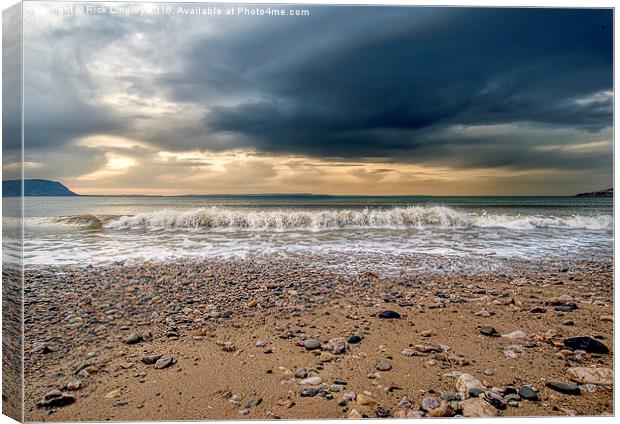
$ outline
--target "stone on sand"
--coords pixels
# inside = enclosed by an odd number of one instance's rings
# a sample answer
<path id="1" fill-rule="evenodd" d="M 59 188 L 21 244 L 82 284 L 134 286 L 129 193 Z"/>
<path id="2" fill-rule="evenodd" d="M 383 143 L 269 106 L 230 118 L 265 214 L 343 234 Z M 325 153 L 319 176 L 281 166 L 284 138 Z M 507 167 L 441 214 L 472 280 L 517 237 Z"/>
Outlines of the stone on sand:
<path id="1" fill-rule="evenodd" d="M 613 384 L 613 371 L 608 368 L 575 367 L 567 368 L 567 373 L 570 380 L 582 384 L 609 385 Z"/>

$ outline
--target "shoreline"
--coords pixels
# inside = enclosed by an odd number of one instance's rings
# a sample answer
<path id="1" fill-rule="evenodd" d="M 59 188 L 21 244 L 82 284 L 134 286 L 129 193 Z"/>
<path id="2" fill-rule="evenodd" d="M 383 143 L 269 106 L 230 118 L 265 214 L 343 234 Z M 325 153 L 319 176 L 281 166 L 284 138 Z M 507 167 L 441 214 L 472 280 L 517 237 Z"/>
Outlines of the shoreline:
<path id="1" fill-rule="evenodd" d="M 323 418 L 438 415 L 485 413 L 504 416 L 597 415 L 613 413 L 613 388 L 607 385 L 580 385 L 581 395 L 565 395 L 545 386 L 547 382 L 571 383 L 567 369 L 592 366 L 613 369 L 613 354 L 576 353 L 562 347 L 566 337 L 597 336 L 613 353 L 613 265 L 611 261 L 511 262 L 500 269 L 465 272 L 381 274 L 369 270 L 353 273 L 319 267 L 310 269 L 300 261 L 263 257 L 243 260 L 188 261 L 75 267 L 70 266 L 27 268 L 25 289 L 26 419 L 32 421 L 228 419 L 251 418 Z M 460 400 L 456 384 L 458 373 L 469 374 L 484 385 L 483 399 Z M 36 404 L 51 390 L 59 390 L 74 403 L 60 407 L 41 407 Z M 517 391 L 529 384 L 537 390 L 538 401 L 510 398 L 513 385 Z M 501 334 L 516 334 L 526 338 L 496 337 L 483 334 L 484 326 L 492 326 Z M 381 319 L 378 314 L 386 309 L 400 313 L 400 319 Z M 317 339 L 321 348 L 309 351 L 301 344 L 309 339 Z M 172 358 L 160 367 L 149 362 L 157 355 Z M 359 343 L 347 341 L 352 334 L 361 337 Z"/>

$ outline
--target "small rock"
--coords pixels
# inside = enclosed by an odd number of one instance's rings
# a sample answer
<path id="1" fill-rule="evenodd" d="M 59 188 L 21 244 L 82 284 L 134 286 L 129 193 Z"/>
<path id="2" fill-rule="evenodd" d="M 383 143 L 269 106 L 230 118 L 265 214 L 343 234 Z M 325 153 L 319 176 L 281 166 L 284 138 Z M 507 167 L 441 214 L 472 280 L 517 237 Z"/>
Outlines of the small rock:
<path id="1" fill-rule="evenodd" d="M 295 404 L 295 402 L 290 399 L 280 399 L 277 401 L 277 405 L 286 408 L 292 408 Z"/>
<path id="2" fill-rule="evenodd" d="M 355 409 L 353 409 L 349 411 L 348 416 L 347 414 L 348 419 L 361 419 L 362 417 L 362 415 Z"/>
<path id="3" fill-rule="evenodd" d="M 125 344 L 131 345 L 139 343 L 142 341 L 142 338 L 140 334 L 136 333 L 131 333 L 127 338 L 125 342 L 127 343 Z"/>
<path id="4" fill-rule="evenodd" d="M 581 390 L 577 384 L 569 383 L 569 384 L 551 381 L 546 383 L 546 387 L 558 392 L 565 394 L 572 395 L 581 395 Z"/>
<path id="5" fill-rule="evenodd" d="M 610 385 L 613 384 L 613 371 L 608 368 L 573 367 L 567 369 L 567 372 L 569 379 L 578 383 L 583 384 Z"/>
<path id="6" fill-rule="evenodd" d="M 62 392 L 58 390 L 52 390 L 43 396 L 43 397 L 37 404 L 37 406 L 45 408 L 60 407 L 65 406 L 71 404 L 75 402 L 75 396 Z"/>
<path id="7" fill-rule="evenodd" d="M 80 389 L 82 385 L 82 382 L 79 380 L 76 381 L 67 383 L 66 388 L 66 389 L 71 391 L 75 391 Z"/>
<path id="8" fill-rule="evenodd" d="M 356 401 L 358 405 L 372 405 L 376 403 L 375 399 L 372 397 L 368 395 L 362 393 L 358 393 L 356 397 Z"/>
<path id="9" fill-rule="evenodd" d="M 392 369 L 392 365 L 386 362 L 380 362 L 376 365 L 376 369 L 380 371 L 388 371 Z"/>
<path id="10" fill-rule="evenodd" d="M 484 391 L 486 387 L 479 380 L 469 374 L 461 374 L 456 381 L 455 386 L 457 391 L 468 396 L 471 389 L 478 389 Z"/>
<path id="11" fill-rule="evenodd" d="M 404 396 L 398 404 L 396 408 L 403 409 L 410 409 L 413 405 L 410 398 L 408 396 Z"/>
<path id="12" fill-rule="evenodd" d="M 313 350 L 318 349 L 321 347 L 321 343 L 319 340 L 315 339 L 308 339 L 304 341 L 304 347 L 308 350 Z"/>
<path id="13" fill-rule="evenodd" d="M 262 397 L 258 396 L 257 394 L 253 393 L 250 398 L 245 401 L 243 405 L 244 408 L 248 409 L 255 406 L 259 405 L 262 401 Z"/>
<path id="14" fill-rule="evenodd" d="M 478 388 L 472 388 L 467 391 L 468 397 L 470 397 L 474 398 L 478 397 L 485 392 L 485 390 Z"/>
<path id="15" fill-rule="evenodd" d="M 484 325 L 486 326 L 481 327 L 480 332 L 481 334 L 492 337 L 499 337 L 500 335 L 498 331 L 493 327 L 489 325 Z"/>
<path id="16" fill-rule="evenodd" d="M 546 309 L 542 307 L 535 307 L 531 309 L 528 311 L 531 313 L 546 313 Z"/>
<path id="17" fill-rule="evenodd" d="M 420 336 L 425 337 L 430 337 L 435 335 L 435 332 L 433 330 L 429 329 L 428 330 L 422 331 L 420 334 Z"/>
<path id="18" fill-rule="evenodd" d="M 153 366 L 157 369 L 163 369 L 168 367 L 174 364 L 175 360 L 173 357 L 162 357 L 155 362 L 155 366 Z"/>
<path id="19" fill-rule="evenodd" d="M 578 337 L 568 338 L 564 340 L 564 345 L 570 348 L 577 350 L 583 350 L 588 353 L 608 354 L 610 352 L 608 347 L 599 341 L 591 337 L 587 336 L 580 336 Z"/>
<path id="20" fill-rule="evenodd" d="M 375 409 L 375 414 L 380 418 L 386 418 L 391 416 L 389 415 L 391 415 L 389 410 L 381 406 L 377 406 Z"/>
<path id="21" fill-rule="evenodd" d="M 386 319 L 397 319 L 401 318 L 401 316 L 398 312 L 391 310 L 387 310 L 380 312 L 378 315 L 379 318 Z"/>
<path id="22" fill-rule="evenodd" d="M 490 417 L 498 415 L 498 410 L 493 406 L 483 399 L 479 398 L 473 398 L 463 401 L 459 402 L 459 406 L 462 411 L 462 415 L 465 417 Z"/>
<path id="23" fill-rule="evenodd" d="M 420 409 L 424 411 L 429 412 L 434 409 L 438 408 L 442 405 L 441 404 L 439 400 L 433 397 L 426 397 L 422 400 L 421 404 Z"/>
<path id="24" fill-rule="evenodd" d="M 526 333 L 520 330 L 518 330 L 502 335 L 502 337 L 512 339 L 524 339 L 528 337 Z"/>
<path id="25" fill-rule="evenodd" d="M 540 398 L 539 397 L 537 393 L 531 386 L 526 385 L 520 388 L 518 392 L 519 396 L 523 399 L 532 401 L 536 401 Z"/>
<path id="26" fill-rule="evenodd" d="M 301 380 L 300 383 L 300 384 L 305 385 L 319 385 L 322 383 L 322 379 L 321 378 L 317 376 L 312 376 L 314 377 L 309 377 Z"/>
<path id="27" fill-rule="evenodd" d="M 312 397 L 316 396 L 319 392 L 319 389 L 315 388 L 303 388 L 300 392 L 300 396 L 303 397 Z"/>
<path id="28" fill-rule="evenodd" d="M 105 398 L 112 399 L 114 399 L 120 397 L 121 395 L 122 394 L 120 389 L 116 389 L 112 391 L 105 395 Z"/>
<path id="29" fill-rule="evenodd" d="M 334 359 L 334 355 L 332 353 L 328 352 L 321 352 L 319 359 L 320 362 L 329 362 L 333 360 Z"/>
<path id="30" fill-rule="evenodd" d="M 155 364 L 157 361 L 159 359 L 163 356 L 161 355 L 148 355 L 141 358 L 141 360 L 142 362 L 149 365 Z"/>
<path id="31" fill-rule="evenodd" d="M 347 340 L 348 343 L 352 344 L 356 344 L 361 342 L 361 337 L 357 335 L 351 335 Z"/>

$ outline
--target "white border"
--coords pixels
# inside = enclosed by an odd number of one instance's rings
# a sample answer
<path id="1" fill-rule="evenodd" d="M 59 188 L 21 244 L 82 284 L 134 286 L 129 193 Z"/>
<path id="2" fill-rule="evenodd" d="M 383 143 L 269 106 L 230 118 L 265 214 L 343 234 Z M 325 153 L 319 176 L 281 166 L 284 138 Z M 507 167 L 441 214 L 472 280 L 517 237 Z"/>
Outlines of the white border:
<path id="1" fill-rule="evenodd" d="M 432 0 L 419 1 L 415 0 L 313 0 L 309 1 L 297 0 L 276 1 L 254 0 L 233 1 L 213 0 L 205 3 L 282 3 L 294 4 L 331 5 L 335 4 L 344 5 L 348 4 L 357 5 L 392 5 L 443 6 L 522 7 L 597 8 L 615 8 L 616 2 L 612 0 L 591 0 L 587 1 L 569 0 L 524 0 L 518 1 L 478 0 L 474 1 L 458 0 L 446 0 L 442 1 Z M 501 418 L 481 419 L 468 418 L 465 422 L 475 424 L 488 423 L 494 420 L 501 424 L 513 424 L 545 422 L 551 421 L 557 423 L 565 419 L 573 423 L 582 423 L 591 422 L 612 424 L 616 420 L 612 417 L 537 417 L 527 418 L 499 417 Z M 618 69 L 615 65 L 619 50 L 616 35 L 616 26 L 614 21 L 614 89 L 618 74 Z M 614 187 L 619 187 L 618 183 L 620 179 L 618 171 L 618 164 L 615 160 L 615 148 L 614 151 Z M 618 210 L 618 198 L 614 196 L 614 222 L 618 222 L 620 214 Z M 3 10 L 18 2 L 12 0 L 0 0 L 0 5 Z M 246 420 L 230 420 L 225 423 L 246 423 L 257 424 L 264 421 Z M 614 389 L 614 412 L 618 414 L 620 403 L 619 398 Z M 174 0 L 149 0 L 149 2 L 176 3 L 188 3 L 188 1 Z M 615 112 L 618 106 L 618 96 L 614 96 L 614 130 L 617 124 Z M 614 289 L 614 317 L 618 317 L 618 304 Z M 0 415 L 0 424 L 15 422 L 4 415 Z M 305 424 L 315 423 L 319 420 L 297 420 L 293 422 Z M 614 331 L 614 352 L 618 346 L 618 334 Z M 344 423 L 348 420 L 339 419 L 335 420 L 320 420 L 324 422 L 332 422 Z M 618 370 L 618 355 L 614 355 L 614 371 Z M 616 236 L 614 243 L 614 250 L 617 251 L 620 242 Z M 433 419 L 433 422 L 448 422 L 455 419 Z M 614 282 L 617 281 L 617 266 L 614 266 Z M 136 1 L 118 0 L 118 2 L 137 3 Z M 1 84 L 0 86 L 0 106 L 1 104 Z M 2 159 L 2 153 L 0 149 L 0 163 Z M 0 114 L 0 127 L 2 123 L 2 118 Z M 169 423 L 164 420 L 157 423 Z M 2 62 L 0 54 L 0 69 Z"/>

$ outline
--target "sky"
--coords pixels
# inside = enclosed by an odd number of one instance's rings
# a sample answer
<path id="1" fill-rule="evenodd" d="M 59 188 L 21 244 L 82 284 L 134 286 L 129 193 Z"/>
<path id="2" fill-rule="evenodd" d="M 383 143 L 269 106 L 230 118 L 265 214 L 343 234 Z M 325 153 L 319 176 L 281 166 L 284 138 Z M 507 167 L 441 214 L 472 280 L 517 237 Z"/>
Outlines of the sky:
<path id="1" fill-rule="evenodd" d="M 308 11 L 307 16 L 197 16 L 178 13 L 179 4 L 172 4 L 173 14 L 56 13 L 52 8 L 57 3 L 24 3 L 24 65 L 25 177 L 58 180 L 80 194 L 288 193 L 476 195 L 568 194 L 612 187 L 613 133 L 612 10 L 310 6 L 284 7 Z M 18 166 L 6 152 L 5 168 Z"/>

